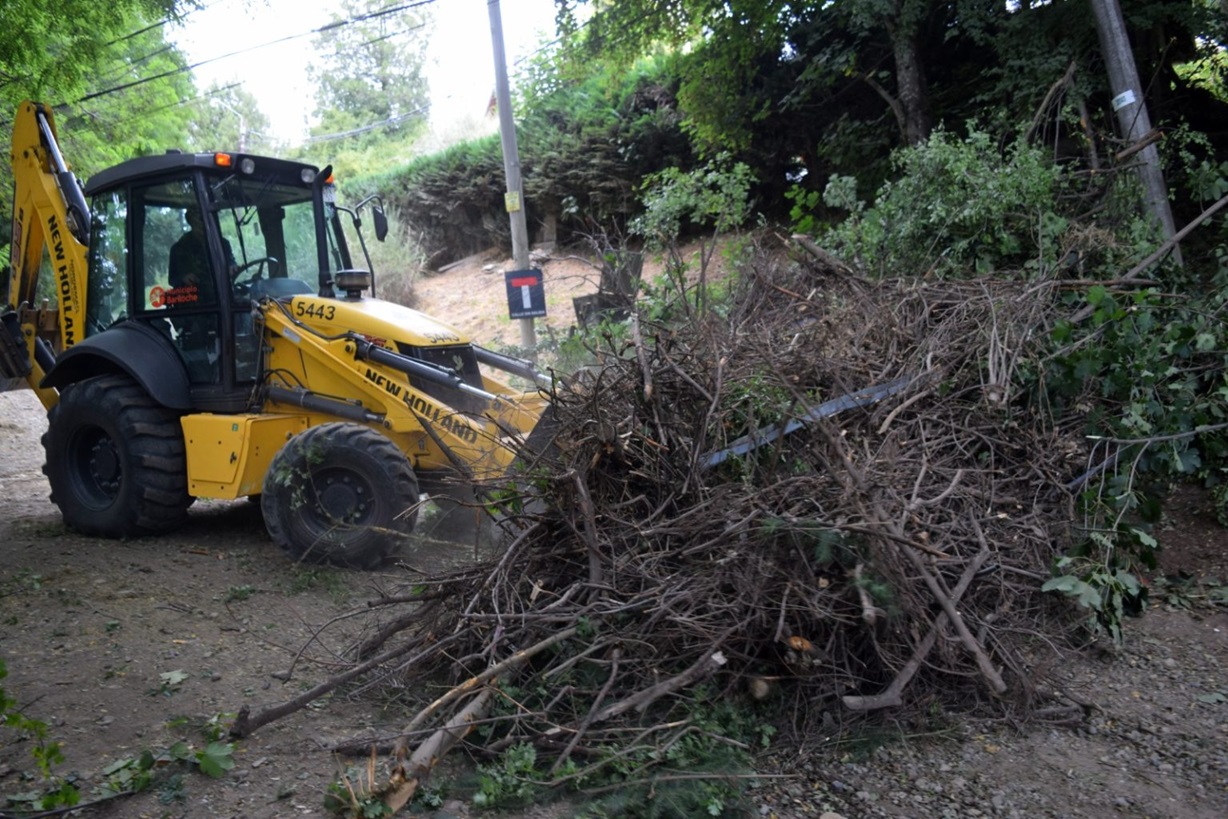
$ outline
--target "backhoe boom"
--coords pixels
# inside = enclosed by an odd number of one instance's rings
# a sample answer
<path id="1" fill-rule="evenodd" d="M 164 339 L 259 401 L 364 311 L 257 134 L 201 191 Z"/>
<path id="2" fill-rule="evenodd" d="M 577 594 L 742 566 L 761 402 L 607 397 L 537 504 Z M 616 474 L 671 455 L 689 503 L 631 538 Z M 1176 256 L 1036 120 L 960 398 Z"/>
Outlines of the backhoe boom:
<path id="1" fill-rule="evenodd" d="M 57 392 L 37 387 L 54 357 L 83 339 L 89 231 L 88 212 L 81 188 L 59 151 L 53 115 L 48 106 L 28 101 L 18 109 L 14 126 L 11 159 L 15 182 L 10 274 L 7 284 L 6 331 L 19 335 L 9 349 L 25 350 L 25 361 L 15 366 L 3 362 L 5 378 L 24 378 L 48 408 L 57 402 Z M 53 281 L 49 297 L 39 298 L 39 279 L 44 263 L 49 263 Z"/>

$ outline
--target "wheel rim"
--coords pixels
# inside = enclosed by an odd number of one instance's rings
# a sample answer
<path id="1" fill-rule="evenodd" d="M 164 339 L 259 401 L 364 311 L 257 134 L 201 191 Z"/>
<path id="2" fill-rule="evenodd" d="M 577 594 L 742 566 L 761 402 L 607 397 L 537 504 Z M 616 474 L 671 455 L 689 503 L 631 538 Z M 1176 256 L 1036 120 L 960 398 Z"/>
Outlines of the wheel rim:
<path id="1" fill-rule="evenodd" d="M 87 504 L 98 509 L 105 508 L 114 502 L 120 491 L 123 477 L 122 463 L 119 451 L 114 440 L 99 427 L 81 429 L 72 441 L 68 474 L 74 493 Z"/>
<path id="2" fill-rule="evenodd" d="M 374 491 L 369 482 L 360 475 L 350 470 L 333 468 L 317 472 L 313 478 L 319 510 L 318 523 L 323 529 L 330 529 L 340 524 L 351 526 L 360 526 L 372 521 L 377 513 Z"/>
<path id="3" fill-rule="evenodd" d="M 360 425 L 336 422 L 317 425 L 292 438 L 272 459 L 267 471 L 261 505 L 267 528 L 274 541 L 296 559 L 368 570 L 385 564 L 402 545 L 401 536 L 413 530 L 419 498 L 417 481 L 405 454 L 378 431 Z"/>

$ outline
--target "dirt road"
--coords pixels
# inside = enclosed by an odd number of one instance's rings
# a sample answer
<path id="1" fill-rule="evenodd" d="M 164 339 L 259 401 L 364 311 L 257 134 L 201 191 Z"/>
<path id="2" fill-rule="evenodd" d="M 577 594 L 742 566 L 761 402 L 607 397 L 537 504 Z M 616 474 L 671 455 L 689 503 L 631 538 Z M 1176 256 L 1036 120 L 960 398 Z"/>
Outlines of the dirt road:
<path id="1" fill-rule="evenodd" d="M 355 638 L 372 626 L 364 601 L 415 578 L 410 568 L 368 573 L 294 565 L 267 540 L 255 504 L 197 503 L 185 528 L 169 537 L 116 542 L 78 536 L 64 529 L 41 474 L 43 413 L 31 392 L 0 393 L 0 652 L 10 675 L 1 684 L 29 716 L 45 721 L 66 755 L 56 772 L 77 774 L 87 790 L 112 763 L 187 742 L 195 754 L 244 705 L 256 710 L 291 698 L 343 666 Z M 951 716 L 938 742 L 896 725 L 889 742 L 867 756 L 849 753 L 845 744 L 804 756 L 783 748 L 768 751 L 762 769 L 789 775 L 752 791 L 747 812 L 782 819 L 834 811 L 852 817 L 1023 816 L 1077 817 L 1136 816 L 1200 819 L 1228 816 L 1228 607 L 1212 602 L 1228 582 L 1228 540 L 1197 498 L 1176 506 L 1158 535 L 1166 550 L 1150 613 L 1130 624 L 1126 649 L 1080 653 L 1052 672 L 1053 679 L 1088 704 L 1072 720 L 1018 727 Z M 394 733 L 407 717 L 393 680 L 351 696 L 328 697 L 234 745 L 232 771 L 214 780 L 182 765 L 169 765 L 152 791 L 93 810 L 93 817 L 169 816 L 196 819 L 324 816 L 323 800 L 341 765 L 328 750 L 339 740 Z M 30 741 L 0 727 L 0 794 L 37 791 Z M 423 541 L 404 554 L 406 564 L 424 571 L 469 557 L 462 547 Z M 436 280 L 432 285 L 453 294 L 494 289 L 480 265 L 467 276 Z M 450 801 L 438 816 L 465 816 L 474 812 L 461 801 Z M 447 799 L 464 798 L 464 773 L 451 780 Z M 1183 582 L 1160 582 L 1163 572 Z"/>
<path id="2" fill-rule="evenodd" d="M 400 576 L 295 566 L 265 536 L 257 505 L 246 502 L 195 504 L 189 524 L 171 537 L 125 541 L 87 539 L 64 530 L 40 472 L 42 412 L 31 392 L 0 394 L 0 485 L 0 644 L 9 675 L 3 684 L 28 714 L 49 724 L 51 737 L 62 742 L 66 759 L 56 770 L 94 780 L 105 766 L 149 749 L 160 752 L 183 740 L 200 751 L 244 704 L 255 709 L 291 698 L 335 668 L 364 621 L 356 616 L 310 639 L 330 620 L 355 610 L 376 588 L 405 580 Z M 377 724 L 378 697 L 363 701 L 325 700 L 307 711 L 264 729 L 235 749 L 235 769 L 218 781 L 186 771 L 166 788 L 102 811 L 103 816 L 167 815 L 196 817 L 322 815 L 323 796 L 337 769 L 327 747 Z M 0 741 L 0 785 L 7 794 L 38 786 L 22 781 L 21 772 L 33 770 L 30 742 Z"/>

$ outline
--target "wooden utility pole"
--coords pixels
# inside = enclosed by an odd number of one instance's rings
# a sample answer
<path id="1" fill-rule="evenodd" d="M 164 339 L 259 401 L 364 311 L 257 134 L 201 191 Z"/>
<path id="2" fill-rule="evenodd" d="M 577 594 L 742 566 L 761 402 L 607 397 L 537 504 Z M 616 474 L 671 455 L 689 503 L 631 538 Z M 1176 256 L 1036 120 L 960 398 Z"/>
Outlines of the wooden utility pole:
<path id="1" fill-rule="evenodd" d="M 488 0 L 488 4 L 496 77 L 496 102 L 499 119 L 506 180 L 505 203 L 510 219 L 514 264 L 517 270 L 529 270 L 529 244 L 517 140 L 511 105 L 499 0 Z M 536 345 L 534 318 L 520 318 L 521 345 L 528 357 L 534 357 Z"/>
<path id="2" fill-rule="evenodd" d="M 1149 135 L 1152 129 L 1123 17 L 1118 0 L 1089 0 L 1094 12 L 1113 97 L 1112 103 L 1129 150 Z M 1169 202 L 1166 184 L 1159 159 L 1158 150 L 1153 142 L 1137 152 L 1138 174 L 1144 190 L 1145 203 L 1152 216 L 1161 225 L 1166 241 L 1175 235 L 1175 225 Z M 1173 246 L 1173 256 L 1179 265 L 1182 261 L 1179 246 Z"/>

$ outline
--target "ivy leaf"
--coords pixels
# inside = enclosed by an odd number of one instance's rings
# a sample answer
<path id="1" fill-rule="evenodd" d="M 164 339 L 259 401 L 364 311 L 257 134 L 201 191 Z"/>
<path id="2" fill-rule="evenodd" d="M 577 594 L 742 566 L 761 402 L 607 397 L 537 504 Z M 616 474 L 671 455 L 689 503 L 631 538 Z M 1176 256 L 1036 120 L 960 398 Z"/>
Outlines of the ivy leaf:
<path id="1" fill-rule="evenodd" d="M 1064 575 L 1047 580 L 1042 586 L 1041 591 L 1058 591 L 1069 594 L 1080 581 L 1076 577 L 1069 575 Z"/>
<path id="2" fill-rule="evenodd" d="M 1102 608 L 1101 594 L 1096 588 L 1080 579 L 1069 574 L 1047 580 L 1042 586 L 1042 591 L 1058 591 L 1075 598 L 1080 606 L 1098 611 Z"/>
<path id="3" fill-rule="evenodd" d="M 1228 696 L 1219 691 L 1198 696 L 1197 701 L 1208 704 L 1220 704 L 1228 702 Z"/>
<path id="4" fill-rule="evenodd" d="M 1143 530 L 1133 526 L 1130 531 L 1133 536 L 1137 539 L 1140 544 L 1150 549 L 1157 549 L 1159 544 L 1155 537 Z"/>
<path id="5" fill-rule="evenodd" d="M 105 776 L 109 776 L 123 769 L 133 765 L 137 761 L 130 757 L 120 759 L 115 761 L 103 768 L 102 773 Z"/>
<path id="6" fill-rule="evenodd" d="M 182 670 L 173 670 L 175 671 L 164 672 L 159 675 L 162 687 L 167 688 L 172 688 L 178 686 L 188 679 L 189 675 Z"/>
<path id="7" fill-rule="evenodd" d="M 1126 593 L 1133 596 L 1137 596 L 1139 594 L 1141 587 L 1138 580 L 1133 574 L 1118 569 L 1114 574 L 1114 578 L 1123 588 Z"/>
<path id="8" fill-rule="evenodd" d="M 226 772 L 235 766 L 233 755 L 234 746 L 230 743 L 216 742 L 211 742 L 201 751 L 197 752 L 196 757 L 201 772 L 213 778 L 222 778 Z"/>

